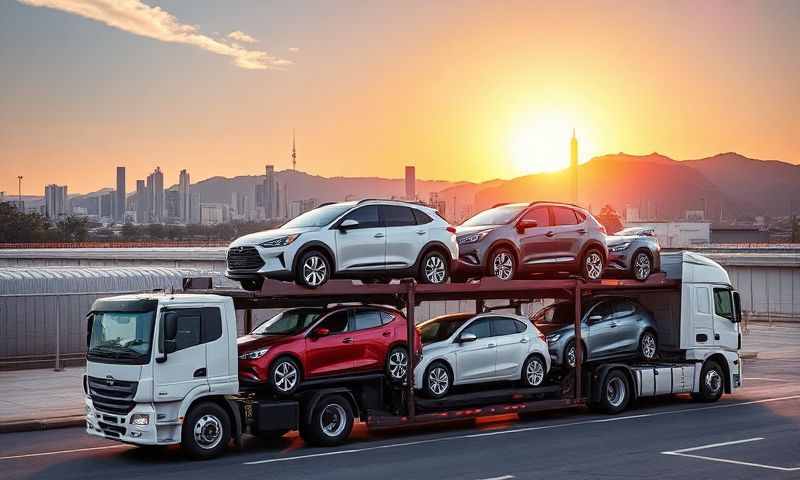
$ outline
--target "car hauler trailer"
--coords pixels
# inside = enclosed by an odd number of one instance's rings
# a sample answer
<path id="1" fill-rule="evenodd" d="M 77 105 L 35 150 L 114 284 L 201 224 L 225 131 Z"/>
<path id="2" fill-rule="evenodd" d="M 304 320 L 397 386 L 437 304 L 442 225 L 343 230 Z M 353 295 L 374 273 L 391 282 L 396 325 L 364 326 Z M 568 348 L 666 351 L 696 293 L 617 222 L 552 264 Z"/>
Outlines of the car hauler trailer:
<path id="1" fill-rule="evenodd" d="M 638 398 L 686 392 L 701 401 L 713 401 L 741 386 L 739 300 L 724 269 L 713 261 L 689 252 L 662 255 L 662 273 L 651 275 L 646 281 L 622 280 L 584 281 L 578 278 L 501 281 L 490 277 L 478 282 L 423 285 L 409 281 L 367 285 L 344 280 L 332 281 L 317 289 L 306 289 L 290 283 L 267 281 L 260 292 L 212 288 L 210 278 L 186 279 L 182 294 L 155 293 L 99 299 L 87 318 L 89 339 L 95 329 L 137 331 L 138 349 L 98 351 L 87 355 L 87 373 L 84 379 L 88 434 L 140 445 L 165 445 L 179 443 L 195 457 L 206 458 L 222 453 L 230 439 L 238 440 L 244 432 L 262 436 L 278 436 L 295 429 L 310 443 L 333 446 L 347 439 L 355 419 L 364 420 L 371 429 L 512 413 L 523 414 L 583 405 L 610 413 L 618 413 Z M 473 300 L 479 313 L 488 301 L 506 300 L 512 309 L 532 300 L 553 298 L 575 302 L 576 368 L 553 373 L 545 386 L 530 388 L 473 387 L 438 400 L 419 398 L 414 389 L 412 367 L 403 385 L 392 385 L 380 372 L 305 381 L 291 399 L 241 388 L 237 377 L 236 310 L 243 311 L 248 331 L 254 309 L 328 305 L 354 302 L 406 306 L 409 339 L 414 337 L 415 305 L 429 301 Z M 654 313 L 661 359 L 648 363 L 627 359 L 584 362 L 581 304 L 585 297 L 602 294 L 634 297 Z M 177 312 L 198 328 L 179 332 L 175 318 Z M 415 358 L 415 342 L 408 342 L 410 358 Z"/>

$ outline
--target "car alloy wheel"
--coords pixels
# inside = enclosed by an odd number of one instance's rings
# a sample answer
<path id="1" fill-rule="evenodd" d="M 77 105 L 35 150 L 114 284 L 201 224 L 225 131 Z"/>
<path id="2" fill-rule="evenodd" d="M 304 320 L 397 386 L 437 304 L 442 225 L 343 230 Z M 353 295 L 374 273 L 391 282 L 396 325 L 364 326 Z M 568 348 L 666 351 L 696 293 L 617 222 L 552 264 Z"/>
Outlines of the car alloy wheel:
<path id="1" fill-rule="evenodd" d="M 514 272 L 514 260 L 511 254 L 505 251 L 500 251 L 494 256 L 493 263 L 493 274 L 498 278 L 502 280 L 509 280 L 513 278 Z"/>
<path id="2" fill-rule="evenodd" d="M 654 334 L 647 332 L 642 335 L 641 340 L 641 352 L 643 357 L 647 360 L 651 360 L 655 358 L 657 350 L 656 340 Z"/>
<path id="3" fill-rule="evenodd" d="M 207 450 L 211 450 L 218 446 L 222 439 L 224 430 L 222 422 L 216 415 L 210 414 L 205 414 L 196 421 L 193 428 L 195 443 L 201 448 Z"/>
<path id="4" fill-rule="evenodd" d="M 429 283 L 434 284 L 439 284 L 445 281 L 447 274 L 444 259 L 438 254 L 433 254 L 428 256 L 425 262 L 424 269 L 425 280 Z"/>
<path id="5" fill-rule="evenodd" d="M 431 392 L 437 396 L 443 395 L 449 388 L 449 374 L 444 366 L 438 365 L 431 369 L 428 375 L 428 386 Z"/>
<path id="6" fill-rule="evenodd" d="M 388 367 L 389 373 L 392 379 L 396 381 L 401 381 L 406 378 L 408 366 L 408 356 L 404 348 L 396 348 L 391 353 L 389 358 Z"/>
<path id="7" fill-rule="evenodd" d="M 527 383 L 532 386 L 539 386 L 543 380 L 545 375 L 544 366 L 539 358 L 535 357 L 528 362 L 525 374 L 527 379 Z"/>
<path id="8" fill-rule="evenodd" d="M 312 287 L 316 287 L 322 285 L 326 280 L 328 272 L 327 271 L 327 266 L 325 260 L 319 255 L 315 254 L 306 258 L 302 266 L 302 274 L 306 284 Z"/>
<path id="9" fill-rule="evenodd" d="M 651 272 L 651 262 L 649 257 L 645 252 L 641 252 L 636 255 L 633 266 L 634 275 L 636 279 L 642 281 L 646 280 L 649 276 Z"/>
<path id="10" fill-rule="evenodd" d="M 294 363 L 288 360 L 283 360 L 274 368 L 273 383 L 277 390 L 282 393 L 287 393 L 292 391 L 295 387 L 297 385 L 299 373 Z"/>
<path id="11" fill-rule="evenodd" d="M 587 279 L 592 280 L 597 280 L 601 277 L 603 269 L 603 260 L 601 255 L 596 251 L 592 250 L 585 258 L 585 272 Z"/>

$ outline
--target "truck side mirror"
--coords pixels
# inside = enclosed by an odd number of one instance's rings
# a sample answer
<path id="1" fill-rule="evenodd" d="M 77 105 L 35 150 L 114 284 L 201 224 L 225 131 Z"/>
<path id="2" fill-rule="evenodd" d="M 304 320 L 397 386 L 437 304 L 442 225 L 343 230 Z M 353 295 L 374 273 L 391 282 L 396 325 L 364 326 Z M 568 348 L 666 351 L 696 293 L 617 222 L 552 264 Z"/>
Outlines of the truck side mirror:
<path id="1" fill-rule="evenodd" d="M 742 321 L 742 315 L 741 306 L 740 295 L 738 291 L 733 291 L 733 299 L 735 320 L 734 321 L 738 323 Z"/>
<path id="2" fill-rule="evenodd" d="M 173 353 L 177 350 L 177 344 L 175 340 L 177 333 L 177 321 L 178 317 L 176 313 L 172 312 L 168 312 L 163 316 L 162 327 L 162 335 L 160 335 L 161 342 L 160 349 L 164 354 L 155 360 L 159 363 L 164 363 L 167 359 L 168 354 Z"/>

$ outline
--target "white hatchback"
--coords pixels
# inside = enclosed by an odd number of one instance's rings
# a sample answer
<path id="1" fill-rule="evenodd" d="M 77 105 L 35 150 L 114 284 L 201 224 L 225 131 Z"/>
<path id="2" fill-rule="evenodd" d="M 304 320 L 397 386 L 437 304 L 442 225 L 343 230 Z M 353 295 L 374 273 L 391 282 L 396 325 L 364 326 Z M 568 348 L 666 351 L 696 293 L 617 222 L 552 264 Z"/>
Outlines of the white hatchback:
<path id="1" fill-rule="evenodd" d="M 300 215 L 279 228 L 247 235 L 234 240 L 228 248 L 226 276 L 241 283 L 245 290 L 261 290 L 264 278 L 291 280 L 310 288 L 320 287 L 331 278 L 385 279 L 406 276 L 416 277 L 420 282 L 438 284 L 446 282 L 449 277 L 451 265 L 458 256 L 458 247 L 455 237 L 455 229 L 432 208 L 416 203 L 388 200 L 364 200 L 326 204 Z"/>
<path id="2" fill-rule="evenodd" d="M 415 388 L 423 391 L 429 398 L 441 398 L 447 395 L 455 385 L 511 380 L 518 381 L 529 387 L 537 387 L 542 385 L 550 368 L 550 357 L 547 344 L 542 334 L 526 317 L 522 316 L 491 312 L 480 314 L 454 314 L 438 317 L 421 323 L 418 327 L 423 345 L 421 362 L 415 367 Z"/>

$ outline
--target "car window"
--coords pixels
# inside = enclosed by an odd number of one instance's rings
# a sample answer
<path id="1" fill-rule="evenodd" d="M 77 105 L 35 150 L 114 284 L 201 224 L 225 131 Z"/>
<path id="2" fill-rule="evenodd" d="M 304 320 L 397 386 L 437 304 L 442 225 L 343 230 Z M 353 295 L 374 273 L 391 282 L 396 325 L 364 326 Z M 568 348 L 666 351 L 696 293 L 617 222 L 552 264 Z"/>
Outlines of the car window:
<path id="1" fill-rule="evenodd" d="M 585 219 L 587 218 L 585 214 L 581 212 L 576 210 L 574 212 L 578 219 L 578 223 L 582 223 L 587 220 Z"/>
<path id="2" fill-rule="evenodd" d="M 385 224 L 388 227 L 394 227 L 416 225 L 417 222 L 415 218 L 414 213 L 411 208 L 407 207 L 392 205 L 383 205 L 381 207 Z"/>
<path id="3" fill-rule="evenodd" d="M 471 333 L 475 335 L 478 339 L 485 338 L 492 336 L 490 324 L 490 319 L 486 318 L 482 318 L 473 322 L 462 331 L 461 336 L 465 333 Z"/>
<path id="4" fill-rule="evenodd" d="M 604 321 L 610 319 L 612 314 L 612 308 L 610 302 L 606 301 L 599 304 L 591 310 L 589 315 L 590 317 L 599 316 L 603 317 L 601 319 L 592 321 L 592 323 L 596 323 Z"/>
<path id="5" fill-rule="evenodd" d="M 538 227 L 545 227 L 550 226 L 550 221 L 548 209 L 547 207 L 535 207 L 526 212 L 522 218 L 525 220 L 535 220 Z"/>
<path id="6" fill-rule="evenodd" d="M 317 328 L 325 328 L 329 330 L 331 334 L 339 333 L 347 331 L 349 316 L 349 311 L 345 310 L 341 310 L 331 314 L 320 323 Z"/>
<path id="7" fill-rule="evenodd" d="M 382 326 L 380 312 L 376 310 L 366 309 L 358 309 L 353 313 L 354 327 L 350 330 L 360 330 Z"/>
<path id="8" fill-rule="evenodd" d="M 714 288 L 714 311 L 716 315 L 721 316 L 730 320 L 734 321 L 733 304 L 730 290 L 721 288 Z"/>
<path id="9" fill-rule="evenodd" d="M 377 205 L 368 205 L 359 208 L 351 212 L 344 217 L 343 220 L 350 219 L 358 221 L 359 225 L 355 228 L 361 229 L 366 228 L 376 228 L 381 226 Z"/>
<path id="10" fill-rule="evenodd" d="M 522 333 L 526 331 L 528 327 L 525 323 L 515 319 L 514 321 L 516 328 L 517 333 Z"/>
<path id="11" fill-rule="evenodd" d="M 385 311 L 381 311 L 380 313 L 382 324 L 385 325 L 391 322 L 395 318 L 393 314 L 390 313 Z"/>
<path id="12" fill-rule="evenodd" d="M 434 220 L 430 216 L 420 210 L 415 209 L 411 209 L 414 215 L 417 225 L 423 225 L 431 222 Z"/>
<path id="13" fill-rule="evenodd" d="M 636 310 L 635 306 L 632 302 L 628 301 L 621 301 L 616 303 L 614 307 L 615 313 L 617 317 L 622 317 L 632 315 Z"/>
<path id="14" fill-rule="evenodd" d="M 492 330 L 494 336 L 498 336 L 509 335 L 518 333 L 516 324 L 514 319 L 505 317 L 496 317 L 492 319 Z"/>
<path id="15" fill-rule="evenodd" d="M 561 226 L 564 225 L 576 225 L 578 222 L 575 212 L 572 209 L 564 207 L 554 206 L 552 209 L 554 215 L 555 225 Z"/>

